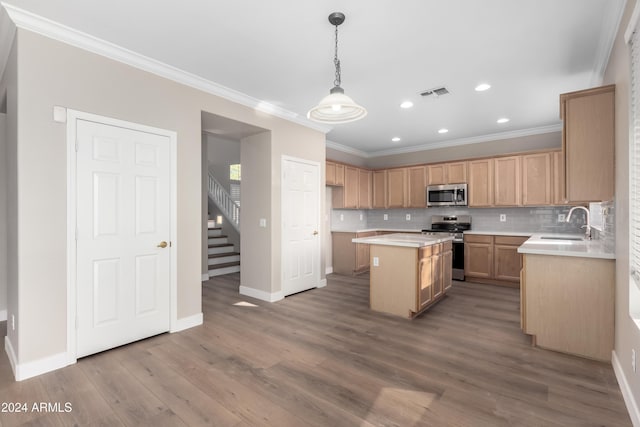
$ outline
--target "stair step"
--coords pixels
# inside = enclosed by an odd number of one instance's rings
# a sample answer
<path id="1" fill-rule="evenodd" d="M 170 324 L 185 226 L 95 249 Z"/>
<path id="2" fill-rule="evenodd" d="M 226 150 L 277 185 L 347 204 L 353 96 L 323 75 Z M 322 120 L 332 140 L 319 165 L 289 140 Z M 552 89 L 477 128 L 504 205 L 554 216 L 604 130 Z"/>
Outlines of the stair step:
<path id="1" fill-rule="evenodd" d="M 222 228 L 218 227 L 213 227 L 215 228 L 208 228 L 208 237 L 216 237 L 221 235 L 222 233 Z"/>
<path id="2" fill-rule="evenodd" d="M 226 244 L 219 244 L 209 245 L 208 248 L 208 253 L 209 255 L 214 254 L 227 253 L 234 252 L 234 245 L 229 243 L 224 243 Z"/>
<path id="3" fill-rule="evenodd" d="M 208 266 L 218 265 L 230 262 L 240 261 L 240 253 L 236 252 L 230 252 L 226 253 L 213 254 L 208 255 Z"/>
<path id="4" fill-rule="evenodd" d="M 209 245 L 218 244 L 223 244 L 228 243 L 228 241 L 227 236 L 209 236 L 208 239 L 208 243 Z"/>
<path id="5" fill-rule="evenodd" d="M 218 276 L 233 273 L 240 272 L 240 261 L 235 261 L 237 262 L 232 262 L 209 266 L 209 270 L 208 273 L 210 277 Z"/>

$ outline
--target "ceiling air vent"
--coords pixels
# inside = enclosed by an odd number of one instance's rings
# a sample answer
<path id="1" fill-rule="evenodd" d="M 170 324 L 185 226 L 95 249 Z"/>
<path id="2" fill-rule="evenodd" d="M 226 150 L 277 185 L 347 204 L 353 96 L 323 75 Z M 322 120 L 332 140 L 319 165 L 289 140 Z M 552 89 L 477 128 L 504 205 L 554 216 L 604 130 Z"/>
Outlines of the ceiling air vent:
<path id="1" fill-rule="evenodd" d="M 445 87 L 436 87 L 438 88 L 434 88 L 426 90 L 420 93 L 421 96 L 426 97 L 432 96 L 436 98 L 450 93 L 448 89 Z"/>

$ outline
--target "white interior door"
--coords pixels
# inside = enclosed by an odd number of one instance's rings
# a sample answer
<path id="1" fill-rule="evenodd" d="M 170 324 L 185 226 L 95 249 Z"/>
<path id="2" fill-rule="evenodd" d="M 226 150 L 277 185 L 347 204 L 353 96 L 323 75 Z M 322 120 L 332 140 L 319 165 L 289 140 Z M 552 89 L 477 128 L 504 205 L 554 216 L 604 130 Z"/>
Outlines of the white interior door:
<path id="1" fill-rule="evenodd" d="M 171 151 L 169 137 L 85 120 L 77 120 L 76 189 L 77 222 L 76 297 L 77 357 L 82 357 L 170 330 L 170 285 L 170 169 Z"/>
<path id="2" fill-rule="evenodd" d="M 320 203 L 319 164 L 296 159 L 283 158 L 282 165 L 282 247 L 283 291 L 285 296 L 316 287 L 320 281 Z"/>

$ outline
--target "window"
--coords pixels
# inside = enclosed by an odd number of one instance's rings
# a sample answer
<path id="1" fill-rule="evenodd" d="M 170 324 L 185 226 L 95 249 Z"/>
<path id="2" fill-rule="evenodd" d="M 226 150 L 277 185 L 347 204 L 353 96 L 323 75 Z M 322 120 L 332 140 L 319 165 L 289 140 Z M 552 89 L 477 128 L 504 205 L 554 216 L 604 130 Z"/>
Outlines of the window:
<path id="1" fill-rule="evenodd" d="M 241 164 L 234 164 L 230 165 L 230 180 L 239 181 L 241 180 Z"/>

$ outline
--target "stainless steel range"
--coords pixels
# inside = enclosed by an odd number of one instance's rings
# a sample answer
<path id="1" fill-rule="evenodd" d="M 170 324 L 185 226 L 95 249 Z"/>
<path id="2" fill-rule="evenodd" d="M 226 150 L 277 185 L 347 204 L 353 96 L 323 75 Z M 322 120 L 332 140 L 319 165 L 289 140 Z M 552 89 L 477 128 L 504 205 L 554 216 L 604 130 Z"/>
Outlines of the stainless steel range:
<path id="1" fill-rule="evenodd" d="M 453 237 L 453 254 L 452 277 L 456 280 L 465 280 L 464 271 L 464 251 L 463 232 L 471 229 L 471 215 L 445 216 L 435 215 L 431 217 L 431 228 L 422 230 L 422 234 L 429 235 L 446 234 Z"/>

